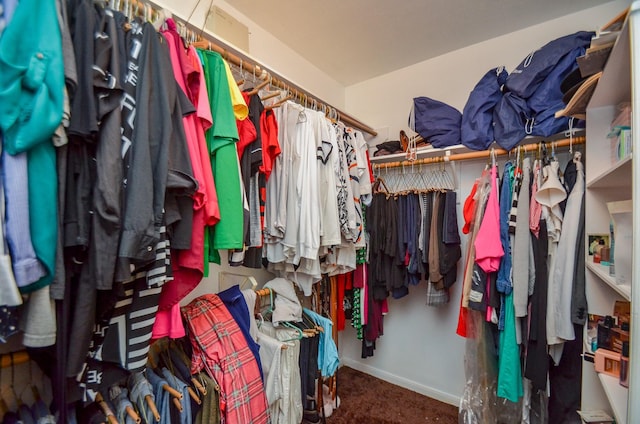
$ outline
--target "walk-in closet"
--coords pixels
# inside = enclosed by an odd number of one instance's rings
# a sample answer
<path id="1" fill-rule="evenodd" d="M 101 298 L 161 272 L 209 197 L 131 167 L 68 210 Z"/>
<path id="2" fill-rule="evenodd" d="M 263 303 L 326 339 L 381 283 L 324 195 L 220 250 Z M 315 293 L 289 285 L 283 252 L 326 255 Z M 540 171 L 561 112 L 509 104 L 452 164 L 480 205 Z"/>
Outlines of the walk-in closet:
<path id="1" fill-rule="evenodd" d="M 1 423 L 403 424 L 407 423 L 508 424 L 640 424 L 640 293 L 636 263 L 640 263 L 639 168 L 634 160 L 640 81 L 640 2 L 621 0 L 390 1 L 112 0 L 0 0 L 0 419 Z"/>

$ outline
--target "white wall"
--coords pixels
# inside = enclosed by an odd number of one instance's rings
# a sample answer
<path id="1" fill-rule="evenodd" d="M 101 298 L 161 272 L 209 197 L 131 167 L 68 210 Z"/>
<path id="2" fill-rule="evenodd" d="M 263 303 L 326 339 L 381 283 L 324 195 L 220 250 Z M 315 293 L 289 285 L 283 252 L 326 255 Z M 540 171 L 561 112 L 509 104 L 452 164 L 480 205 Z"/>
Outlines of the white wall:
<path id="1" fill-rule="evenodd" d="M 407 120 L 413 97 L 426 96 L 448 103 L 462 111 L 469 93 L 485 72 L 493 67 L 504 65 L 510 71 L 529 53 L 555 38 L 580 30 L 594 30 L 625 8 L 631 1 L 618 0 L 458 50 L 346 88 L 346 110 L 375 128 L 389 127 L 390 139 L 398 139 L 398 130 L 407 128 Z M 448 306 L 438 309 L 425 306 L 425 285 L 412 288 L 409 296 L 399 301 L 390 300 L 390 312 L 384 322 L 384 336 L 378 341 L 375 356 L 366 360 L 360 359 L 360 343 L 352 330 L 345 331 L 340 337 L 340 351 L 344 363 L 387 380 L 453 404 L 457 404 L 465 383 L 464 374 L 464 340 L 455 334 L 461 286 L 460 278 L 454 287 L 452 301 Z M 483 164 L 477 161 L 458 164 L 459 180 L 458 201 L 463 202 Z M 461 208 L 459 208 L 459 223 L 462 223 Z M 459 278 L 463 270 L 459 267 Z"/>
<path id="2" fill-rule="evenodd" d="M 189 22 L 199 28 L 203 27 L 207 10 L 210 4 L 217 6 L 248 27 L 249 33 L 249 56 L 256 59 L 261 64 L 277 73 L 338 109 L 343 109 L 345 104 L 345 91 L 342 85 L 276 38 L 225 1 L 221 0 L 206 1 L 188 0 L 155 0 L 158 5 L 166 8 L 183 19 L 187 19 L 196 6 L 196 8 Z"/>

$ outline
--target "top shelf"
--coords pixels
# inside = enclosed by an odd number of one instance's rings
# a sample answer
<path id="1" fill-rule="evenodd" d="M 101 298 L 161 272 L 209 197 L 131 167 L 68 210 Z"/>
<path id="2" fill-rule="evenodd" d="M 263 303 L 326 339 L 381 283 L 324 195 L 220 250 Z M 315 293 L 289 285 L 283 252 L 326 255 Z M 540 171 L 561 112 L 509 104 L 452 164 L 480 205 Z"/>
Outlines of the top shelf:
<path id="1" fill-rule="evenodd" d="M 445 148 L 435 148 L 430 145 L 423 147 L 417 149 L 417 159 L 420 159 L 432 157 L 441 156 L 447 152 L 451 152 L 451 154 L 464 153 L 474 151 L 461 144 L 460 145 L 456 145 Z M 405 151 L 400 153 L 391 154 L 380 156 L 370 156 L 370 163 L 382 163 L 400 161 L 406 160 L 406 155 Z"/>
<path id="2" fill-rule="evenodd" d="M 460 144 L 443 148 L 436 148 L 430 145 L 418 148 L 416 154 L 418 159 L 422 159 L 434 157 L 440 157 L 449 154 L 460 154 L 464 153 L 477 152 L 477 150 L 470 149 Z M 379 156 L 373 156 L 374 149 L 370 151 L 370 162 L 380 164 L 390 162 L 402 161 L 406 160 L 406 153 L 404 152 Z M 526 136 L 520 144 L 538 143 L 543 141 L 550 142 L 565 139 L 568 137 L 565 131 L 548 137 L 534 136 Z M 573 130 L 574 137 L 584 136 L 586 131 L 582 128 L 578 128 Z M 493 148 L 502 149 L 495 141 L 487 150 Z M 374 147 L 370 145 L 370 150 Z"/>
<path id="3" fill-rule="evenodd" d="M 616 105 L 622 102 L 629 102 L 631 99 L 631 78 L 629 77 L 631 72 L 630 55 L 629 25 L 624 25 L 607 61 L 602 75 L 596 87 L 588 106 L 590 108 L 595 108 L 610 105 Z"/>

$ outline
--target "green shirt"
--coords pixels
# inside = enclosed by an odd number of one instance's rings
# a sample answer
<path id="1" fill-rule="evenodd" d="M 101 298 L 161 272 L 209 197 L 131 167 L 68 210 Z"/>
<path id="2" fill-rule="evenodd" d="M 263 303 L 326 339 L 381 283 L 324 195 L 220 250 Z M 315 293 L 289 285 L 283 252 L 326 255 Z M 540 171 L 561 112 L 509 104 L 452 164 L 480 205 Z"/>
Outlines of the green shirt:
<path id="1" fill-rule="evenodd" d="M 206 134 L 207 143 L 211 157 L 211 164 L 217 192 L 220 215 L 220 220 L 213 228 L 212 234 L 209 240 L 209 257 L 211 261 L 216 257 L 214 249 L 241 249 L 243 245 L 243 202 L 236 144 L 239 138 L 230 92 L 223 60 L 218 53 L 210 51 L 200 50 L 199 54 L 202 60 L 213 120 L 213 124 Z"/>

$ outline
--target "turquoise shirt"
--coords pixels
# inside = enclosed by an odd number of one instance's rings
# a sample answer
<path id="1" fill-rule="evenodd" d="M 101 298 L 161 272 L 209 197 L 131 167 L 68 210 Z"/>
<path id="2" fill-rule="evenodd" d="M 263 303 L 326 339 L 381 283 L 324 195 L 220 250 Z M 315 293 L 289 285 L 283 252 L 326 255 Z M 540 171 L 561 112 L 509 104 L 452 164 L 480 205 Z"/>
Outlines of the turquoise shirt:
<path id="1" fill-rule="evenodd" d="M 51 283 L 55 272 L 55 252 L 57 240 L 57 187 L 56 152 L 51 140 L 52 135 L 61 122 L 63 109 L 64 72 L 61 34 L 58 21 L 55 0 L 20 0 L 13 16 L 0 39 L 0 128 L 4 135 L 4 148 L 10 155 L 26 151 L 28 160 L 29 222 L 34 249 L 38 258 L 46 267 L 48 274 L 38 281 L 21 289 L 25 292 L 33 291 Z"/>

